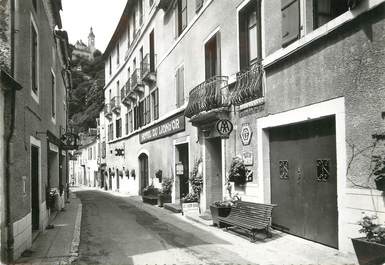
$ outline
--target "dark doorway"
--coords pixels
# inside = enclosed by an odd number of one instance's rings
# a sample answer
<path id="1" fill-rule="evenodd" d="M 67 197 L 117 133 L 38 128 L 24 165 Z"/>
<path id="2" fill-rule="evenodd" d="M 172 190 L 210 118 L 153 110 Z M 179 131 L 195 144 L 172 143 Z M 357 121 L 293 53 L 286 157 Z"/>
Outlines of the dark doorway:
<path id="1" fill-rule="evenodd" d="M 120 178 L 119 174 L 119 170 L 117 168 L 116 171 L 116 178 L 117 176 L 116 180 L 117 190 L 119 190 L 120 186 L 120 179 L 118 178 Z"/>
<path id="2" fill-rule="evenodd" d="M 141 154 L 139 157 L 139 161 L 140 185 L 140 189 L 139 193 L 142 194 L 142 190 L 146 187 L 148 186 L 148 164 L 148 156 L 145 154 Z"/>
<path id="3" fill-rule="evenodd" d="M 186 196 L 189 192 L 189 154 L 188 145 L 187 143 L 185 144 L 177 145 L 177 152 L 176 163 L 181 162 L 183 165 L 183 175 L 178 175 L 179 179 L 179 199 L 180 199 Z"/>
<path id="4" fill-rule="evenodd" d="M 270 129 L 270 159 L 271 181 L 271 201 L 278 205 L 273 212 L 273 225 L 279 229 L 289 233 L 336 248 L 338 248 L 338 228 L 337 195 L 336 154 L 335 123 L 334 116 L 318 120 Z"/>
<path id="5" fill-rule="evenodd" d="M 40 168 L 39 161 L 39 148 L 31 145 L 31 196 L 32 218 L 32 229 L 35 230 L 39 230 L 39 166 Z"/>

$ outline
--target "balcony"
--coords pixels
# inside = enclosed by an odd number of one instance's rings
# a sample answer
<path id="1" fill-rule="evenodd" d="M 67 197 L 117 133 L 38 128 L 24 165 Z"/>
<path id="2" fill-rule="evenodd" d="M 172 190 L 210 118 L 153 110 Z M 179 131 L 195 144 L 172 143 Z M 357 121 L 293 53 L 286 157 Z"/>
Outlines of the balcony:
<path id="1" fill-rule="evenodd" d="M 112 114 L 111 105 L 107 103 L 106 105 L 105 103 L 104 110 L 104 114 L 106 118 L 110 119 L 112 118 Z"/>
<path id="2" fill-rule="evenodd" d="M 191 90 L 189 94 L 189 101 L 185 111 L 185 116 L 191 118 L 191 122 L 195 123 L 199 123 L 205 121 L 210 122 L 219 119 L 222 113 L 229 111 L 230 101 L 229 102 L 228 81 L 228 76 L 215 76 L 200 84 Z"/>
<path id="3" fill-rule="evenodd" d="M 150 54 L 147 54 L 141 63 L 141 75 L 144 82 L 148 82 L 152 83 L 156 82 L 155 61 L 156 55 L 155 56 L 154 54 L 152 59 Z"/>
<path id="4" fill-rule="evenodd" d="M 246 71 L 241 72 L 237 73 L 237 79 L 236 84 L 234 89 L 231 93 L 231 103 L 234 105 L 240 105 L 251 101 L 259 98 L 263 99 L 264 95 L 263 88 L 263 67 L 259 64 L 254 64 L 251 68 Z"/>
<path id="5" fill-rule="evenodd" d="M 141 94 L 142 93 L 144 93 L 144 85 L 142 81 L 141 72 L 141 70 L 136 68 L 131 77 L 131 86 L 132 90 Z"/>
<path id="6" fill-rule="evenodd" d="M 111 110 L 117 114 L 120 114 L 121 109 L 120 102 L 121 104 L 120 100 L 120 97 L 118 96 L 116 96 L 111 99 Z"/>

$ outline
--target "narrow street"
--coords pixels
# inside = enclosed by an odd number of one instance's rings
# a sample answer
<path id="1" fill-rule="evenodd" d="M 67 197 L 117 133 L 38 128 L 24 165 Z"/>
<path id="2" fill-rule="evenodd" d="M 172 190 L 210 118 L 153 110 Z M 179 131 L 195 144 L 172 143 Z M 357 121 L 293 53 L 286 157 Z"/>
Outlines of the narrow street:
<path id="1" fill-rule="evenodd" d="M 86 190 L 76 192 L 83 205 L 83 211 L 79 252 L 79 258 L 76 264 L 253 264 L 236 254 L 221 246 L 231 244 L 208 234 L 207 232 L 187 224 L 175 217 L 170 216 L 171 220 L 164 221 L 137 207 L 135 201 L 129 198 L 118 197 L 96 190 Z"/>

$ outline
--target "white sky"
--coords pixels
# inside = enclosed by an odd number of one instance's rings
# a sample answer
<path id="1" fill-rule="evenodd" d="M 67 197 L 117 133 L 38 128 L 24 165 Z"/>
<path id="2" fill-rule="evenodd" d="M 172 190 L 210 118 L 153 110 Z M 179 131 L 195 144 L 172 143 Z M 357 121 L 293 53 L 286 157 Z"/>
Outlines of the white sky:
<path id="1" fill-rule="evenodd" d="M 100 50 L 103 53 L 119 21 L 121 14 L 122 14 L 127 0 L 111 0 L 107 1 L 103 0 L 62 0 L 63 10 L 61 14 L 63 25 L 63 30 L 67 30 L 69 37 L 69 42 L 75 44 L 76 40 L 82 39 L 87 44 L 90 28 L 92 25 L 95 36 L 95 42 L 96 48 Z"/>

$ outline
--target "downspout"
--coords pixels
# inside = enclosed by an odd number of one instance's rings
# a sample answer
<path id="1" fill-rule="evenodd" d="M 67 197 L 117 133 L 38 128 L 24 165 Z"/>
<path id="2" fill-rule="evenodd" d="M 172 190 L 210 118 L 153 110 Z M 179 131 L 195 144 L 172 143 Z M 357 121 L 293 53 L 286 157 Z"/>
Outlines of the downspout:
<path id="1" fill-rule="evenodd" d="M 14 241 L 13 236 L 13 227 L 11 217 L 11 209 L 10 186 L 11 174 L 10 169 L 11 159 L 11 141 L 14 133 L 15 117 L 15 96 L 16 92 L 15 89 L 11 89 L 11 90 L 7 92 L 5 96 L 7 100 L 5 100 L 5 106 L 9 105 L 10 113 L 10 119 L 5 121 L 6 128 L 5 135 L 6 146 L 5 147 L 5 178 L 5 205 L 6 209 L 5 217 L 7 233 L 7 244 L 6 254 L 5 260 L 9 262 L 13 260 Z M 10 0 L 10 42 L 11 64 L 10 75 L 14 78 L 15 66 L 15 4 L 14 0 Z"/>

